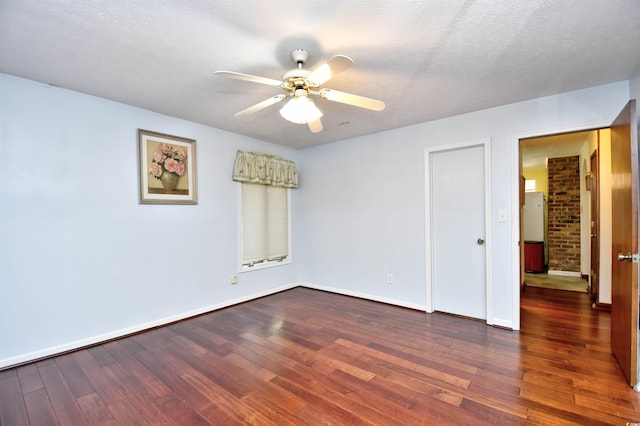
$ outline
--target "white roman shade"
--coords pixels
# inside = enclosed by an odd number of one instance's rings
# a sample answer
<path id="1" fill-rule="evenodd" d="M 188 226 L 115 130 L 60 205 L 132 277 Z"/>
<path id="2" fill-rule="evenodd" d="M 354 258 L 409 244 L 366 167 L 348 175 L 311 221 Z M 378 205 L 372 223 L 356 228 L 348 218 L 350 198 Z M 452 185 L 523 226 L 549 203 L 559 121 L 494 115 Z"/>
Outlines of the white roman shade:
<path id="1" fill-rule="evenodd" d="M 242 193 L 242 266 L 251 266 L 265 262 L 280 262 L 289 257 L 289 238 L 287 188 L 256 184 L 244 184 Z"/>

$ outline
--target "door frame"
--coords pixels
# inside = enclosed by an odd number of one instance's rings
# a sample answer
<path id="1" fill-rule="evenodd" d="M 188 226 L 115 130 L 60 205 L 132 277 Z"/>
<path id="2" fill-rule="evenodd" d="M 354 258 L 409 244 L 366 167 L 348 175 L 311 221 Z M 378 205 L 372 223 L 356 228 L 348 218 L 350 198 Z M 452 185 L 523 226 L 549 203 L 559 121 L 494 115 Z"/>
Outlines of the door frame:
<path id="1" fill-rule="evenodd" d="M 521 307 L 520 298 L 521 294 L 520 281 L 520 218 L 518 213 L 520 210 L 520 181 L 521 171 L 520 140 L 529 138 L 550 136 L 558 134 L 585 131 L 607 128 L 611 126 L 611 122 L 601 121 L 599 122 L 587 123 L 577 126 L 569 126 L 550 129 L 541 129 L 513 135 L 512 140 L 512 146 L 514 147 L 512 151 L 511 171 L 512 181 L 512 198 L 511 211 L 513 212 L 512 219 L 512 249 L 511 256 L 513 263 L 511 270 L 512 276 L 512 302 L 513 310 L 512 314 L 513 322 L 513 330 L 520 330 L 520 311 Z"/>
<path id="2" fill-rule="evenodd" d="M 590 251 L 590 265 L 589 269 L 590 281 L 590 294 L 594 308 L 599 304 L 600 290 L 600 238 L 601 240 L 600 229 L 600 133 L 599 131 L 596 149 L 591 154 L 589 158 L 589 178 L 591 182 L 589 206 Z"/>
<path id="3" fill-rule="evenodd" d="M 429 314 L 434 312 L 433 265 L 432 245 L 433 247 L 431 224 L 432 220 L 431 166 L 431 155 L 440 152 L 464 149 L 483 146 L 484 172 L 485 248 L 485 272 L 486 302 L 486 323 L 490 325 L 494 324 L 493 312 L 492 257 L 491 209 L 490 148 L 490 138 L 483 138 L 442 145 L 427 147 L 424 152 L 425 178 L 425 252 L 426 268 L 425 272 L 426 282 L 426 310 Z"/>

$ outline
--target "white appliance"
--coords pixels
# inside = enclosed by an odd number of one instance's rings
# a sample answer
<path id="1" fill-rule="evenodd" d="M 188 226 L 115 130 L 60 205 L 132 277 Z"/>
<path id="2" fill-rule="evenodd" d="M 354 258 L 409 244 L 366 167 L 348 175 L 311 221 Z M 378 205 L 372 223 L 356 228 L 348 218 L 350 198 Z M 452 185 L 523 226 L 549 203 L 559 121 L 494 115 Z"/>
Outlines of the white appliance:
<path id="1" fill-rule="evenodd" d="M 525 192 L 525 201 L 523 211 L 524 216 L 523 221 L 523 225 L 524 229 L 523 236 L 524 241 L 539 242 L 543 242 L 545 233 L 544 214 L 544 193 L 540 192 Z"/>

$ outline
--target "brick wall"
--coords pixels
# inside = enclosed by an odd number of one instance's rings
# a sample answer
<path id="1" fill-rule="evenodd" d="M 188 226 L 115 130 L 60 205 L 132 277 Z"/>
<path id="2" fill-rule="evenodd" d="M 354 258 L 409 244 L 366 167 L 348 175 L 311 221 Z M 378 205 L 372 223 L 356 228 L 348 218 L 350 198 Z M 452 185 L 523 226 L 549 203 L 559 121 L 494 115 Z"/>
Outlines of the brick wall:
<path id="1" fill-rule="evenodd" d="M 576 272 L 580 272 L 580 182 L 579 159 L 578 155 L 573 157 L 548 158 L 548 182 L 549 186 L 548 221 L 549 270 Z"/>

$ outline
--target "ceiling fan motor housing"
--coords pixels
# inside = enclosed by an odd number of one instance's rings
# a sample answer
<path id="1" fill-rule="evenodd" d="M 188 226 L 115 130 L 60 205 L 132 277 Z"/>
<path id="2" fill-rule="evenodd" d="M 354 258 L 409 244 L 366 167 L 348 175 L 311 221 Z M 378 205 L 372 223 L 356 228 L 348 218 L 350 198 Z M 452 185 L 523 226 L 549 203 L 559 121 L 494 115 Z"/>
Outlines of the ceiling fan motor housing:
<path id="1" fill-rule="evenodd" d="M 303 95 L 302 90 L 304 90 L 304 95 L 309 94 L 310 87 L 314 87 L 306 78 L 311 72 L 308 70 L 302 68 L 302 67 L 309 57 L 308 52 L 303 49 L 296 49 L 291 52 L 291 56 L 293 60 L 298 66 L 298 68 L 290 70 L 283 74 L 282 79 L 283 83 L 282 88 L 298 96 Z"/>
<path id="2" fill-rule="evenodd" d="M 294 69 L 285 73 L 282 77 L 283 83 L 282 87 L 286 90 L 292 92 L 296 90 L 303 89 L 308 92 L 309 88 L 309 83 L 306 78 L 310 73 L 310 71 L 303 69 Z"/>

